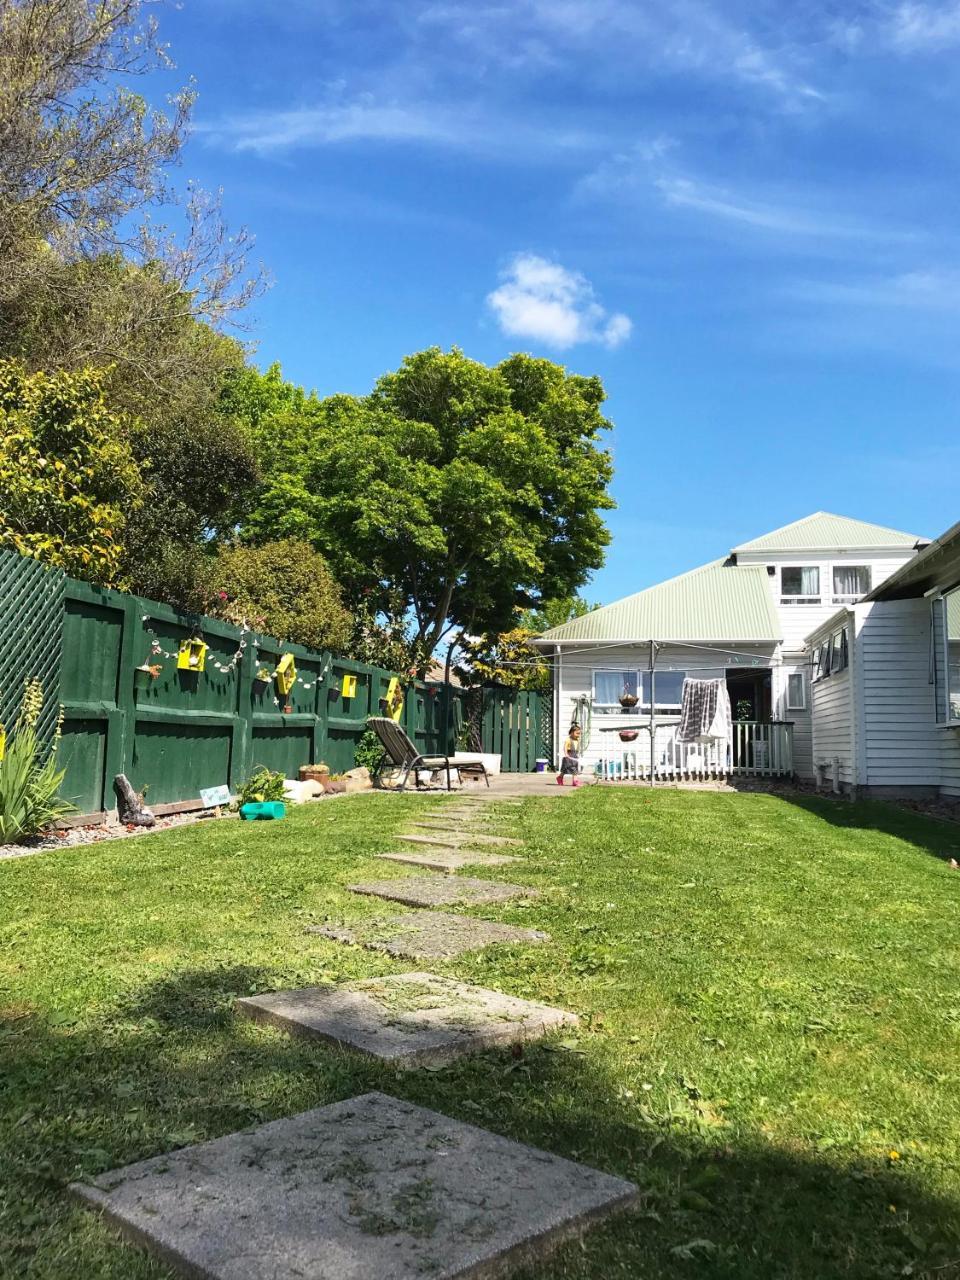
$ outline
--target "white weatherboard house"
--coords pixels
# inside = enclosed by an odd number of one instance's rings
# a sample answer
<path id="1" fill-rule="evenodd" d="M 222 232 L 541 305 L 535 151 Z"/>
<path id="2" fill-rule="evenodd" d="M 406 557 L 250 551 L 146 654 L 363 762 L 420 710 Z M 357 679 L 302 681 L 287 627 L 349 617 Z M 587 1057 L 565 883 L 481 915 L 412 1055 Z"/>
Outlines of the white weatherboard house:
<path id="1" fill-rule="evenodd" d="M 813 756 L 821 779 L 837 790 L 857 794 L 960 798 L 960 525 L 955 526 L 878 584 L 860 602 L 845 605 L 813 632 L 809 641 L 813 722 Z"/>
<path id="2" fill-rule="evenodd" d="M 555 755 L 574 718 L 585 726 L 584 769 L 611 777 L 648 777 L 652 765 L 656 778 L 740 774 L 813 778 L 826 750 L 832 766 L 833 750 L 814 743 L 809 635 L 835 619 L 839 609 L 855 606 L 918 556 L 928 539 L 842 516 L 819 512 L 733 548 L 729 555 L 545 632 L 536 642 L 555 658 Z M 684 676 L 725 680 L 736 721 L 731 744 L 682 744 L 676 738 Z M 619 699 L 625 694 L 638 698 L 635 706 L 623 708 Z"/>

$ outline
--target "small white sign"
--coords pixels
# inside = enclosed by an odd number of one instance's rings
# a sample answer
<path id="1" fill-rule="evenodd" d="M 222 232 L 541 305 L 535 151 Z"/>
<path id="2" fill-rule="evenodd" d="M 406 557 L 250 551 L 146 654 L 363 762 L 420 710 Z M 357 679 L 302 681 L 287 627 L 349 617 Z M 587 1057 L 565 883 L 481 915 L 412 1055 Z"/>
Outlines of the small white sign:
<path id="1" fill-rule="evenodd" d="M 200 790 L 200 798 L 205 809 L 229 805 L 231 801 L 230 787 L 226 785 L 222 785 Z"/>

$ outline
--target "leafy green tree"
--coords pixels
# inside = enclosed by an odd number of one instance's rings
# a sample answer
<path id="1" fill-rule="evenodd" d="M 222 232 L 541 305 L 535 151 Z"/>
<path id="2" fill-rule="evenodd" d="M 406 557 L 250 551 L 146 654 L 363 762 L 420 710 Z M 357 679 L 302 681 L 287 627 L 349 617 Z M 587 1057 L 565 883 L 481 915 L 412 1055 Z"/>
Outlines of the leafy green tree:
<path id="1" fill-rule="evenodd" d="M 413 616 L 412 643 L 426 656 L 451 632 L 501 632 L 512 624 L 516 610 L 574 592 L 601 563 L 609 536 L 600 512 L 614 505 L 607 492 L 612 460 L 599 441 L 609 424 L 600 411 L 605 396 L 600 379 L 568 374 L 560 365 L 519 354 L 490 369 L 459 352 L 434 348 L 405 359 L 400 369 L 381 378 L 367 398 L 337 396 L 276 416 L 273 425 L 284 429 L 256 509 L 242 525 L 245 538 L 304 537 L 325 554 L 353 602 L 368 594 L 380 611 Z"/>
<path id="2" fill-rule="evenodd" d="M 520 615 L 519 626 L 533 633 L 538 634 L 564 624 L 596 609 L 599 605 L 592 605 L 578 595 L 573 595 L 544 601 L 535 609 L 526 610 Z"/>
<path id="3" fill-rule="evenodd" d="M 309 544 L 293 539 L 284 539 L 257 547 L 231 546 L 221 551 L 209 565 L 209 611 L 235 622 L 243 621 L 280 639 L 314 648 L 343 652 L 352 634 L 353 618 L 343 604 L 340 590 L 325 560 Z"/>
<path id="4" fill-rule="evenodd" d="M 142 501 L 143 484 L 130 447 L 128 420 L 108 407 L 104 394 L 104 376 L 100 370 L 30 374 L 16 361 L 0 360 L 0 544 L 62 568 L 70 574 L 108 585 L 126 586 L 122 571 L 124 530 L 130 515 Z"/>
<path id="5" fill-rule="evenodd" d="M 456 673 L 466 684 L 494 683 L 521 690 L 544 691 L 551 687 L 551 667 L 541 651 L 531 646 L 529 642 L 534 632 L 526 627 L 517 627 L 491 638 L 483 637 L 474 640 L 466 639 L 461 643 L 462 657 Z"/>

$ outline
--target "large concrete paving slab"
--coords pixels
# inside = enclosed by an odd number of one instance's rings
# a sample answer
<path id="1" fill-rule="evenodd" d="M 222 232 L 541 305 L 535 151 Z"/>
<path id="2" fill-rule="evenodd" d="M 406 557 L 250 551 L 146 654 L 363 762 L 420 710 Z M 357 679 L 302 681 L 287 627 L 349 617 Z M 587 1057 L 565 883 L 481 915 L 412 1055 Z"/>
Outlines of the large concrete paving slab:
<path id="1" fill-rule="evenodd" d="M 407 973 L 328 986 L 276 992 L 237 1000 L 237 1010 L 256 1021 L 272 1024 L 296 1035 L 307 1036 L 362 1052 L 406 1069 L 442 1065 L 481 1049 L 538 1038 L 553 1029 L 578 1024 L 576 1015 L 560 1009 L 426 973 Z"/>
<path id="2" fill-rule="evenodd" d="M 401 852 L 388 852 L 376 855 L 380 859 L 453 874 L 465 867 L 478 866 L 492 866 L 521 861 L 517 856 L 490 854 L 477 851 L 465 851 L 459 848 L 453 849 L 428 849 L 421 850 L 412 850 Z"/>
<path id="3" fill-rule="evenodd" d="M 358 883 L 348 886 L 352 892 L 418 907 L 427 907 L 499 903 L 519 897 L 537 897 L 537 891 L 521 885 L 489 881 L 460 876 L 429 875 Z"/>
<path id="4" fill-rule="evenodd" d="M 348 944 L 356 944 L 397 957 L 420 959 L 451 959 L 465 952 L 499 944 L 537 944 L 549 940 L 549 935 L 541 931 L 431 910 L 416 910 L 384 919 L 358 922 L 354 927 L 331 925 L 309 926 L 305 932 Z"/>
<path id="5" fill-rule="evenodd" d="M 606 1215 L 632 1206 L 638 1190 L 628 1182 L 379 1093 L 371 1093 L 110 1171 L 89 1185 L 73 1184 L 72 1193 L 97 1209 L 129 1239 L 144 1246 L 185 1277 L 206 1280 L 470 1280 L 494 1280 L 545 1258 L 556 1245 Z"/>
<path id="6" fill-rule="evenodd" d="M 477 832 L 469 832 L 462 829 L 447 836 L 433 835 L 415 832 L 404 834 L 399 834 L 396 838 L 409 843 L 416 843 L 443 846 L 451 844 L 462 844 L 507 845 L 520 846 L 523 842 L 519 839 Z"/>

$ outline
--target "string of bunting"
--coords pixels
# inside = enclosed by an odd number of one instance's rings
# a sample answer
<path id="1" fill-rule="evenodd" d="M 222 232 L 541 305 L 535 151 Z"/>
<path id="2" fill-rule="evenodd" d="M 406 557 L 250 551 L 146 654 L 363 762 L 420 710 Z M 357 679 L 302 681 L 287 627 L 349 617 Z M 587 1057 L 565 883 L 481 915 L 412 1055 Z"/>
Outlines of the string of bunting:
<path id="1" fill-rule="evenodd" d="M 226 663 L 213 659 L 211 664 L 219 673 L 228 674 L 234 671 L 242 660 L 248 645 L 248 637 L 251 637 L 255 660 L 259 657 L 258 642 L 252 635 L 252 630 L 245 621 L 241 626 L 241 634 L 237 650 Z M 150 652 L 152 656 L 173 659 L 178 658 L 178 652 L 165 650 L 156 632 L 149 624 L 149 615 L 142 615 L 141 621 L 150 640 Z M 298 675 L 294 683 L 307 691 L 322 683 L 330 671 L 330 659 L 313 681 L 307 681 Z M 258 678 L 263 678 L 269 681 L 275 679 L 278 673 L 276 668 L 268 672 L 264 666 L 262 676 L 258 670 Z M 279 698 L 274 698 L 275 705 L 279 705 Z"/>

